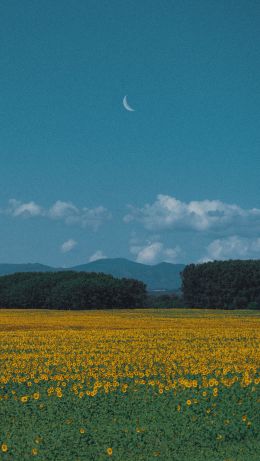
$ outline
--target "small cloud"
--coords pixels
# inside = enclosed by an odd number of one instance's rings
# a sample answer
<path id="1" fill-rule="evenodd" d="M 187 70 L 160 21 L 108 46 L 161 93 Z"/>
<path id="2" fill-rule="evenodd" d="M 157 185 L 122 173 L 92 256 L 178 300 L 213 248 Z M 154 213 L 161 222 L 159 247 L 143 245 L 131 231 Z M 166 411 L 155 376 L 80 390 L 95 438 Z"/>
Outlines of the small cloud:
<path id="1" fill-rule="evenodd" d="M 70 202 L 65 202 L 58 200 L 51 206 L 48 213 L 49 217 L 53 218 L 54 219 L 65 219 L 73 215 L 78 215 L 79 211 L 77 207 Z"/>
<path id="2" fill-rule="evenodd" d="M 136 261 L 141 263 L 152 264 L 157 262 L 158 257 L 162 250 L 162 243 L 158 242 L 154 242 L 140 249 L 137 254 Z"/>
<path id="3" fill-rule="evenodd" d="M 91 257 L 90 255 L 89 262 L 93 262 L 101 259 L 106 259 L 107 257 L 101 250 L 97 250 Z"/>
<path id="4" fill-rule="evenodd" d="M 48 210 L 48 216 L 53 219 L 64 220 L 66 224 L 73 225 L 79 225 L 84 228 L 86 227 L 90 227 L 94 230 L 97 230 L 104 221 L 111 219 L 111 215 L 105 207 L 101 206 L 91 209 L 86 207 L 80 208 L 76 207 L 72 202 L 66 202 L 58 201 Z"/>
<path id="5" fill-rule="evenodd" d="M 70 239 L 66 241 L 61 245 L 60 249 L 62 253 L 66 253 L 71 251 L 77 244 L 77 243 L 74 239 Z"/>
<path id="6" fill-rule="evenodd" d="M 161 262 L 165 262 L 176 263 L 181 254 L 181 250 L 179 246 L 172 248 L 165 248 L 164 244 L 158 240 L 154 242 L 147 242 L 144 246 L 136 245 L 130 245 L 130 252 L 135 255 L 136 261 L 145 264 L 155 264 Z"/>
<path id="7" fill-rule="evenodd" d="M 13 199 L 12 199 L 10 200 L 9 201 L 9 206 L 6 211 L 8 215 L 9 214 L 14 217 L 33 217 L 40 216 L 44 214 L 43 209 L 33 201 L 27 202 L 28 203 L 23 203 L 17 200 Z"/>
<path id="8" fill-rule="evenodd" d="M 205 262 L 215 260 L 240 259 L 254 259 L 260 257 L 260 238 L 252 239 L 234 235 L 227 238 L 219 239 L 214 240 L 208 245 L 206 255 L 199 262 Z"/>

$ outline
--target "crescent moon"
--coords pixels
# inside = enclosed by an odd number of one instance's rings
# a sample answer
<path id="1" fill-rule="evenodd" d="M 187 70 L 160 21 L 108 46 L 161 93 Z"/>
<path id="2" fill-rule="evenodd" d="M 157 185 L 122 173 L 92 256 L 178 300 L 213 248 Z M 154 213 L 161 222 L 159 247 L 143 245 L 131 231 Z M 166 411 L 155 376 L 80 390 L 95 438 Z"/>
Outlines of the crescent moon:
<path id="1" fill-rule="evenodd" d="M 127 100 L 127 96 L 125 95 L 123 99 L 123 104 L 124 108 L 128 111 L 132 112 L 136 111 L 128 104 Z"/>

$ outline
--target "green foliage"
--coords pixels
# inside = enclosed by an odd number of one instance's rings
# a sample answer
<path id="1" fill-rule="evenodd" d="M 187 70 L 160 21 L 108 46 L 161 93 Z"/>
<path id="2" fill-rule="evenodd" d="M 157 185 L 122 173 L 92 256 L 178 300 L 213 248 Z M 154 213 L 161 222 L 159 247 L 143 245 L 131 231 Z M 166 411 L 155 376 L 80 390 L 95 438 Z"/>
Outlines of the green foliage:
<path id="1" fill-rule="evenodd" d="M 0 277 L 0 308 L 37 308 L 60 309 L 77 309 L 98 308 L 102 309 L 121 308 L 135 308 L 144 306 L 146 299 L 146 289 L 144 283 L 131 279 L 117 279 L 109 275 L 101 273 L 88 273 L 67 271 L 69 272 L 43 273 L 18 273 L 8 276 Z"/>
<path id="2" fill-rule="evenodd" d="M 34 459 L 41 461 L 97 461 L 105 461 L 109 459 L 116 461 L 150 461 L 154 459 L 165 461 L 222 461 L 226 460 L 247 461 L 259 461 L 260 441 L 260 434 L 258 430 L 260 422 L 257 400 L 259 396 L 252 386 L 242 389 L 238 383 L 231 388 L 221 388 L 217 399 L 210 390 L 205 397 L 200 389 L 187 389 L 175 395 L 173 391 L 159 395 L 152 390 L 144 389 L 137 392 L 102 394 L 81 399 L 69 394 L 60 399 L 42 394 L 41 399 L 23 404 L 11 397 L 0 402 L 0 445 L 6 443 L 9 451 L 0 454 L 0 459 L 8 461 L 30 461 Z M 112 457 L 107 454 L 107 448 L 113 448 Z M 189 407 L 186 399 L 191 399 L 192 403 Z M 37 455 L 32 454 L 33 449 L 37 449 Z"/>
<path id="3" fill-rule="evenodd" d="M 197 265 L 193 264 L 186 266 L 182 273 L 182 289 L 184 297 L 185 307 L 235 309 L 260 309 L 260 260 L 231 260 L 229 261 L 215 261 Z"/>
<path id="4" fill-rule="evenodd" d="M 165 294 L 155 295 L 149 294 L 147 298 L 147 307 L 154 308 L 166 309 L 177 308 L 182 308 L 183 306 L 183 300 L 181 296 L 174 293 L 170 293 L 172 294 Z"/>

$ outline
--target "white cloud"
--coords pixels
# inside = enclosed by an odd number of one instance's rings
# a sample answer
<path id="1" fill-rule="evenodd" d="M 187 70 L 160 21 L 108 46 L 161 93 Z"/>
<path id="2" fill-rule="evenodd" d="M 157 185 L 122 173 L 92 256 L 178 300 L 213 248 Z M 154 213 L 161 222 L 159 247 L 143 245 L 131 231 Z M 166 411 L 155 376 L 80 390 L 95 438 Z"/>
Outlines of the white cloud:
<path id="1" fill-rule="evenodd" d="M 89 262 L 93 262 L 98 260 L 101 259 L 105 259 L 107 258 L 105 254 L 100 250 L 97 250 L 94 254 L 90 256 L 89 261 Z"/>
<path id="2" fill-rule="evenodd" d="M 17 200 L 13 199 L 12 199 L 10 200 L 9 201 L 9 205 L 6 211 L 8 215 L 9 214 L 15 217 L 31 217 L 40 216 L 44 213 L 42 208 L 33 201 L 25 203 L 23 203 Z"/>
<path id="3" fill-rule="evenodd" d="M 65 219 L 71 216 L 80 214 L 79 213 L 79 211 L 77 207 L 70 202 L 65 202 L 58 200 L 51 206 L 48 213 L 51 218 L 56 219 Z"/>
<path id="4" fill-rule="evenodd" d="M 84 207 L 80 209 L 76 207 L 72 202 L 66 202 L 58 201 L 49 209 L 48 213 L 49 217 L 53 219 L 58 219 L 64 220 L 66 224 L 77 224 L 83 227 L 90 227 L 97 230 L 100 225 L 105 221 L 111 218 L 111 215 L 106 208 L 100 206 L 92 209 Z"/>
<path id="5" fill-rule="evenodd" d="M 81 208 L 76 207 L 72 202 L 65 202 L 58 200 L 49 208 L 44 208 L 32 201 L 27 203 L 23 203 L 14 199 L 9 201 L 9 206 L 4 212 L 14 217 L 26 217 L 30 218 L 35 217 L 42 216 L 49 219 L 63 221 L 69 225 L 78 225 L 84 228 L 89 227 L 96 231 L 106 220 L 111 219 L 111 215 L 107 209 L 102 206 L 100 206 L 93 208 L 89 208 L 85 207 Z"/>
<path id="6" fill-rule="evenodd" d="M 60 248 L 62 253 L 66 253 L 71 251 L 77 244 L 77 243 L 74 239 L 70 239 L 66 241 L 61 245 L 61 247 Z"/>
<path id="7" fill-rule="evenodd" d="M 130 252 L 135 255 L 136 261 L 145 264 L 155 264 L 162 261 L 167 262 L 176 263 L 181 254 L 181 250 L 179 246 L 172 248 L 165 248 L 164 244 L 158 240 L 154 242 L 148 242 L 142 246 L 138 245 L 134 245 L 130 246 Z"/>
<path id="8" fill-rule="evenodd" d="M 240 259 L 251 259 L 260 258 L 260 238 L 251 239 L 247 238 L 242 238 L 236 235 L 234 235 L 227 238 L 217 239 L 212 242 L 208 245 L 206 254 L 204 258 L 202 258 L 200 262 L 204 262 L 212 260 Z"/>
<path id="9" fill-rule="evenodd" d="M 251 209 L 244 209 L 234 204 L 229 204 L 216 200 L 193 201 L 186 203 L 170 196 L 159 194 L 155 202 L 151 204 L 147 204 L 142 208 L 130 207 L 130 213 L 123 218 L 125 222 L 137 221 L 143 224 L 144 227 L 149 230 L 172 230 L 176 229 L 183 230 L 192 230 L 198 232 L 212 231 L 213 232 L 224 231 L 228 233 L 234 233 L 234 228 L 239 228 L 241 232 L 255 232 L 260 230 L 260 209 L 255 208 Z"/>
<path id="10" fill-rule="evenodd" d="M 140 248 L 136 256 L 136 261 L 141 263 L 152 264 L 156 262 L 157 262 L 158 257 L 162 250 L 162 243 L 158 242 L 154 242 L 142 248 Z"/>

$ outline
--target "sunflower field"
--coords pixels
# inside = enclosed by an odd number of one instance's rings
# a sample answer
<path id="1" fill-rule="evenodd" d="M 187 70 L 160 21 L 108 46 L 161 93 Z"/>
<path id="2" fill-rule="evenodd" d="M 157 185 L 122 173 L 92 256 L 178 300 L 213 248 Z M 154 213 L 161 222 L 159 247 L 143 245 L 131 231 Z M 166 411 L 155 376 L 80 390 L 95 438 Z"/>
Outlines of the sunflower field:
<path id="1" fill-rule="evenodd" d="M 260 461 L 260 414 L 259 410 L 260 358 L 260 313 L 256 311 L 232 311 L 172 309 L 163 310 L 57 311 L 0 309 L 0 459 L 12 461 L 42 460 L 59 461 L 101 461 L 111 459 L 117 461 L 158 460 L 167 461 Z"/>

